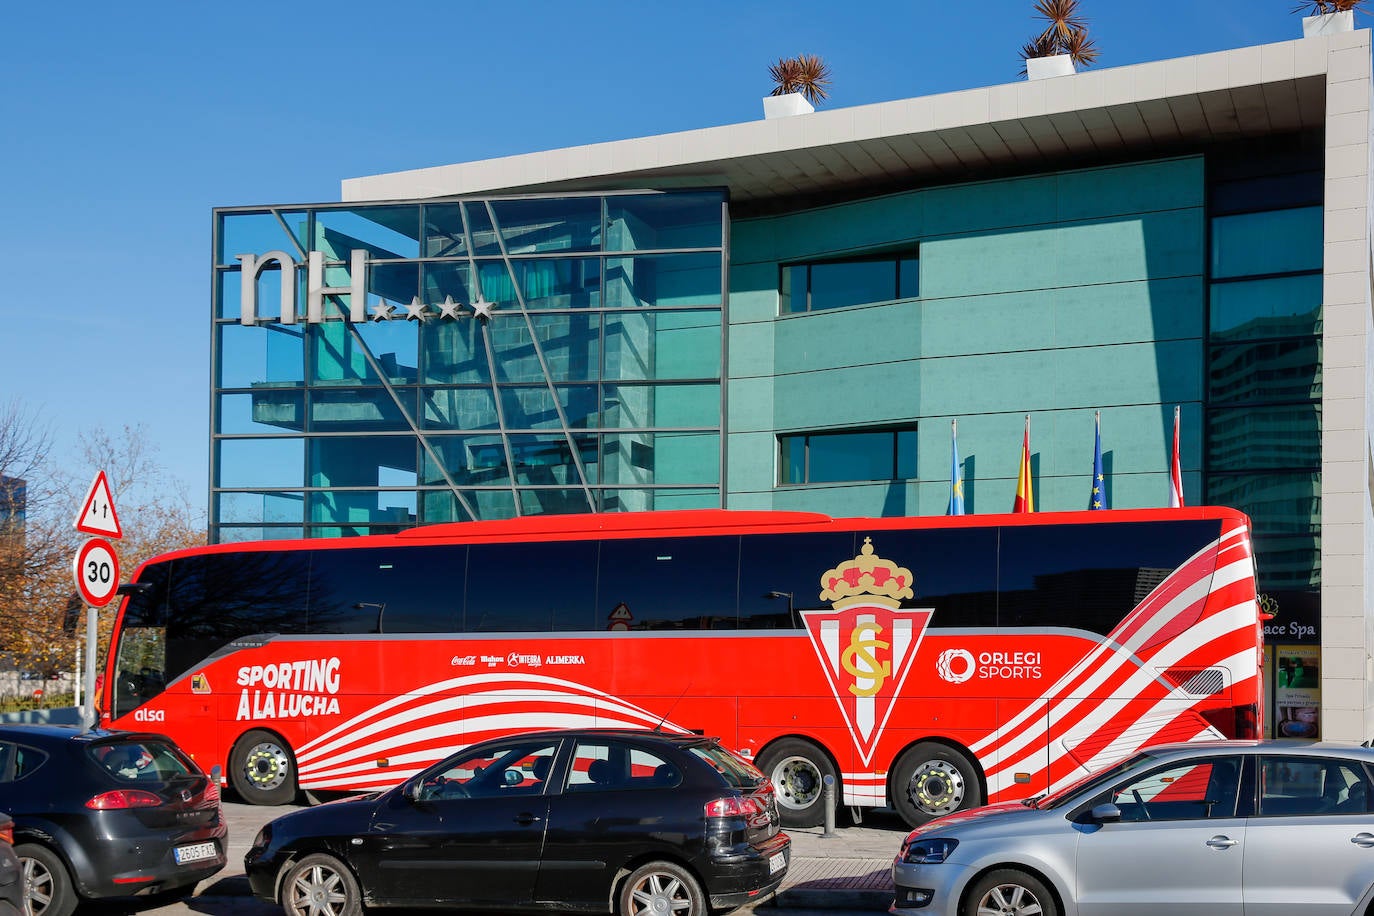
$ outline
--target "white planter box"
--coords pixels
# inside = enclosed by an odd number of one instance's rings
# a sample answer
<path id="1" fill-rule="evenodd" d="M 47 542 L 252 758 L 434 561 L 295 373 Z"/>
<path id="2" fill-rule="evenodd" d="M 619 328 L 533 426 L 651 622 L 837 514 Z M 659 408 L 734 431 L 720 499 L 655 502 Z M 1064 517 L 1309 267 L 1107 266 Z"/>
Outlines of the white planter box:
<path id="1" fill-rule="evenodd" d="M 801 93 L 790 93 L 776 96 L 767 96 L 762 99 L 765 119 L 777 118 L 809 113 L 813 113 L 815 109 L 805 98 Z"/>
<path id="2" fill-rule="evenodd" d="M 1352 31 L 1354 30 L 1353 18 L 1354 14 L 1353 10 L 1348 10 L 1303 18 L 1303 38 L 1317 37 Z"/>
<path id="3" fill-rule="evenodd" d="M 1050 78 L 1075 74 L 1075 70 L 1071 56 L 1067 54 L 1061 54 L 1045 57 L 1026 59 L 1027 77 L 1031 80 Z"/>

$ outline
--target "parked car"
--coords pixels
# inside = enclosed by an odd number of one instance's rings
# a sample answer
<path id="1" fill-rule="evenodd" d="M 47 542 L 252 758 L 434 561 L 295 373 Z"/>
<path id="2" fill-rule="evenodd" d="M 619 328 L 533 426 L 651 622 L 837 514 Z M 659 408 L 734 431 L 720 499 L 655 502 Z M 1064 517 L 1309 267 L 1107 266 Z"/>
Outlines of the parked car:
<path id="1" fill-rule="evenodd" d="M 1365 747 L 1254 741 L 1207 742 L 1156 746 L 1047 797 L 978 808 L 933 820 L 907 835 L 894 864 L 895 900 L 889 912 L 903 916 L 970 916 L 981 913 L 1026 914 L 1195 914 L 1364 914 L 1374 898 L 1374 822 L 1369 803 L 1374 750 Z"/>
<path id="2" fill-rule="evenodd" d="M 780 829 L 774 788 L 759 771 L 709 738 L 641 730 L 576 730 L 518 734 L 470 746 L 385 792 L 288 813 L 263 827 L 244 860 L 254 894 L 281 903 L 289 916 L 359 916 L 362 907 L 437 905 L 509 910 L 570 908 L 623 914 L 660 913 L 699 916 L 761 898 L 779 885 L 789 865 L 791 841 Z"/>
<path id="3" fill-rule="evenodd" d="M 209 777 L 167 737 L 150 733 L 122 732 L 53 725 L 0 725 L 0 808 L 13 816 L 14 849 L 23 870 L 28 916 L 68 916 L 81 900 L 192 890 L 195 883 L 221 870 L 226 862 L 227 827 L 222 816 L 218 780 Z"/>
<path id="4" fill-rule="evenodd" d="M 0 916 L 21 916 L 24 905 L 22 870 L 13 848 L 14 835 L 13 820 L 6 814 L 0 811 Z"/>

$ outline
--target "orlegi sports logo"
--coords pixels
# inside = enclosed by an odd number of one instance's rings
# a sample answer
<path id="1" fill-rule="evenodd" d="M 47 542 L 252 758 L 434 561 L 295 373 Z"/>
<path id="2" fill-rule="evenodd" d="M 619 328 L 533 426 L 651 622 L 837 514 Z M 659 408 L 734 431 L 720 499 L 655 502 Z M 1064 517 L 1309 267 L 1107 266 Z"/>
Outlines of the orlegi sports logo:
<path id="1" fill-rule="evenodd" d="M 936 660 L 936 672 L 942 680 L 955 684 L 962 684 L 976 677 L 983 680 L 1008 679 L 1039 679 L 1043 677 L 1042 656 L 1039 651 L 1020 652 L 982 651 L 976 656 L 967 649 L 957 648 L 942 651 Z"/>
<path id="2" fill-rule="evenodd" d="M 973 655 L 966 649 L 949 649 L 942 652 L 939 656 L 936 663 L 937 674 L 942 679 L 948 682 L 957 684 L 966 682 L 972 678 L 976 669 L 976 663 Z"/>

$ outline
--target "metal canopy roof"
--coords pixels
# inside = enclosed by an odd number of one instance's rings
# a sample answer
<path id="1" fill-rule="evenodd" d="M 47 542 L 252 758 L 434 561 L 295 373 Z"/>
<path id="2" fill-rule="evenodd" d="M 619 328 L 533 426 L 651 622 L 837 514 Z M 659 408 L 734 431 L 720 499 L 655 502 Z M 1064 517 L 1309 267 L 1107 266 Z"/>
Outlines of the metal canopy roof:
<path id="1" fill-rule="evenodd" d="M 345 180 L 344 201 L 393 200 L 471 195 L 707 186 L 728 187 L 735 212 L 761 212 L 885 189 L 908 188 L 1013 172 L 1039 171 L 1069 163 L 1167 155 L 1214 143 L 1323 126 L 1329 38 L 1312 38 L 1038 80 L 613 142 Z"/>

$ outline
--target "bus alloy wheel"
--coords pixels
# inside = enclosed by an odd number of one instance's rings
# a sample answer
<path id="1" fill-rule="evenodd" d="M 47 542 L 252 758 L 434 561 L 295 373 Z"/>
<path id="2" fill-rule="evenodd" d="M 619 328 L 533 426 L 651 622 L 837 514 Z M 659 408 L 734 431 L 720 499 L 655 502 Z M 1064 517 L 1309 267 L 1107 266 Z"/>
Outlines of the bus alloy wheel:
<path id="1" fill-rule="evenodd" d="M 775 790 L 781 822 L 784 826 L 807 827 L 820 825 L 824 819 L 824 781 L 826 776 L 837 777 L 834 768 L 824 751 L 805 740 L 791 738 L 781 740 L 759 755 L 757 766 L 772 782 Z M 839 784 L 836 778 L 835 787 L 838 800 Z"/>
<path id="2" fill-rule="evenodd" d="M 242 736 L 236 745 L 231 763 L 231 777 L 235 789 L 245 802 L 252 804 L 275 805 L 289 803 L 295 796 L 294 765 L 291 753 L 284 741 L 271 733 L 261 730 L 253 730 Z"/>
<path id="3" fill-rule="evenodd" d="M 893 768 L 893 779 L 890 787 L 894 806 L 910 826 L 917 827 L 934 818 L 983 803 L 981 786 L 976 765 L 961 751 L 939 742 L 921 742 L 909 748 L 899 756 Z"/>

